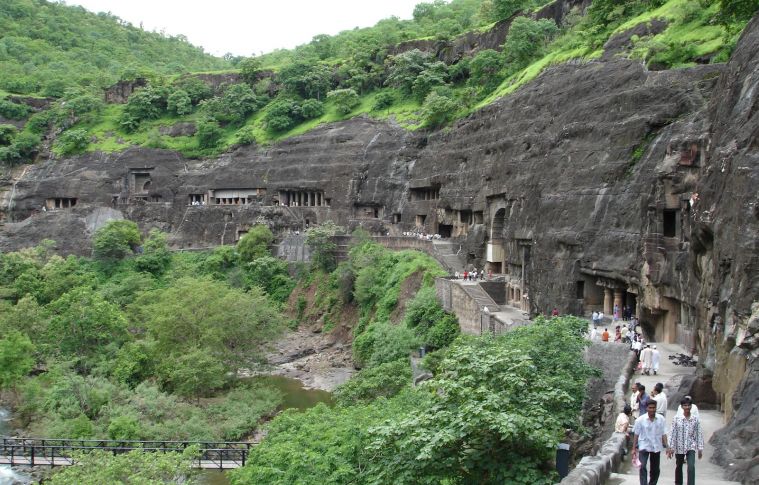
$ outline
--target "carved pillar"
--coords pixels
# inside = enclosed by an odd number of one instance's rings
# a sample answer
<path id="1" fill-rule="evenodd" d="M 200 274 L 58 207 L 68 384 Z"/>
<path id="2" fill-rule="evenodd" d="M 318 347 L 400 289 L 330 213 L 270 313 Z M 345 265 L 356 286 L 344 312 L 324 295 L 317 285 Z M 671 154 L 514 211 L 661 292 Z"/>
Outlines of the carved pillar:
<path id="1" fill-rule="evenodd" d="M 613 296 L 612 289 L 608 288 L 604 288 L 604 312 L 606 316 L 612 316 L 613 308 Z"/>
<path id="2" fill-rule="evenodd" d="M 617 307 L 618 311 L 618 316 L 622 317 L 621 316 L 621 314 L 623 306 L 623 290 L 619 289 L 615 289 L 614 292 L 614 305 Z"/>

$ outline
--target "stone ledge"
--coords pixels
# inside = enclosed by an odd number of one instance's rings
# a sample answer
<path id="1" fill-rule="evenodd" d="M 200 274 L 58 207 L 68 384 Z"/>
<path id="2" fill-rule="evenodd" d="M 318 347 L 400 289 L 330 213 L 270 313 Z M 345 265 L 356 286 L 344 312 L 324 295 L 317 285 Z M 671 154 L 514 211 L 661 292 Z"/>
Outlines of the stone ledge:
<path id="1" fill-rule="evenodd" d="M 596 455 L 583 457 L 577 465 L 560 483 L 564 485 L 601 485 L 608 479 L 613 470 L 617 469 L 622 460 L 626 439 L 624 434 L 615 432 L 609 439 L 605 441 Z M 618 378 L 614 388 L 614 398 L 615 418 L 626 403 L 626 394 L 635 365 L 635 354 L 630 352 L 622 374 Z M 614 426 L 614 419 L 611 426 Z"/>

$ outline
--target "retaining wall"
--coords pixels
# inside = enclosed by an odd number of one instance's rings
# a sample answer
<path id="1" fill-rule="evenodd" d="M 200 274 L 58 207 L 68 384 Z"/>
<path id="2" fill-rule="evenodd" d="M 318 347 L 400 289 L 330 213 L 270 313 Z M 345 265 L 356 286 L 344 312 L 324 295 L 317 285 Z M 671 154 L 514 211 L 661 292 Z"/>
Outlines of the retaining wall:
<path id="1" fill-rule="evenodd" d="M 611 419 L 609 424 L 612 435 L 602 444 L 600 449 L 595 455 L 583 457 L 573 470 L 561 481 L 561 485 L 601 485 L 607 480 L 612 472 L 618 468 L 621 462 L 626 442 L 625 434 L 613 432 L 615 419 Z M 635 354 L 630 351 L 627 360 L 614 386 L 614 412 L 612 413 L 615 418 L 623 408 L 627 399 L 627 393 L 631 377 L 633 373 L 635 364 Z M 609 428 L 604 431 L 609 432 Z"/>

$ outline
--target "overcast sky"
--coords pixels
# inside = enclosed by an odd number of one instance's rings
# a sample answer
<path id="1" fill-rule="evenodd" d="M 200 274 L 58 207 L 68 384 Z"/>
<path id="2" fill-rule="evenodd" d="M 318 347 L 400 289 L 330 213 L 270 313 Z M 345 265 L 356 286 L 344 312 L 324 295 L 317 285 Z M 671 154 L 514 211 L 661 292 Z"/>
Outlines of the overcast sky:
<path id="1" fill-rule="evenodd" d="M 192 44 L 203 47 L 209 53 L 219 56 L 228 53 L 247 56 L 269 52 L 277 48 L 291 48 L 309 41 L 316 34 L 335 34 L 343 30 L 374 25 L 379 20 L 392 16 L 397 16 L 403 19 L 411 19 L 414 6 L 423 0 L 219 0 L 65 0 L 67 5 L 80 5 L 93 12 L 109 12 L 137 26 L 141 24 L 145 30 L 163 31 L 168 35 L 185 35 Z"/>

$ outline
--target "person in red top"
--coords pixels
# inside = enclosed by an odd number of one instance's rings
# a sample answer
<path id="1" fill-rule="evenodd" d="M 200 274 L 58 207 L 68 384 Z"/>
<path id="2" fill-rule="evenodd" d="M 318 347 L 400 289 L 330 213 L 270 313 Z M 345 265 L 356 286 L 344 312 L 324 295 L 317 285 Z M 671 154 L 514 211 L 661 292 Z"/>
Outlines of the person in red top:
<path id="1" fill-rule="evenodd" d="M 550 314 L 554 317 L 558 316 L 559 314 L 558 310 L 554 306 L 552 313 Z"/>
<path id="2" fill-rule="evenodd" d="M 610 337 L 610 335 L 607 328 L 605 328 L 603 334 L 602 332 L 601 340 L 604 342 L 608 342 Z"/>

